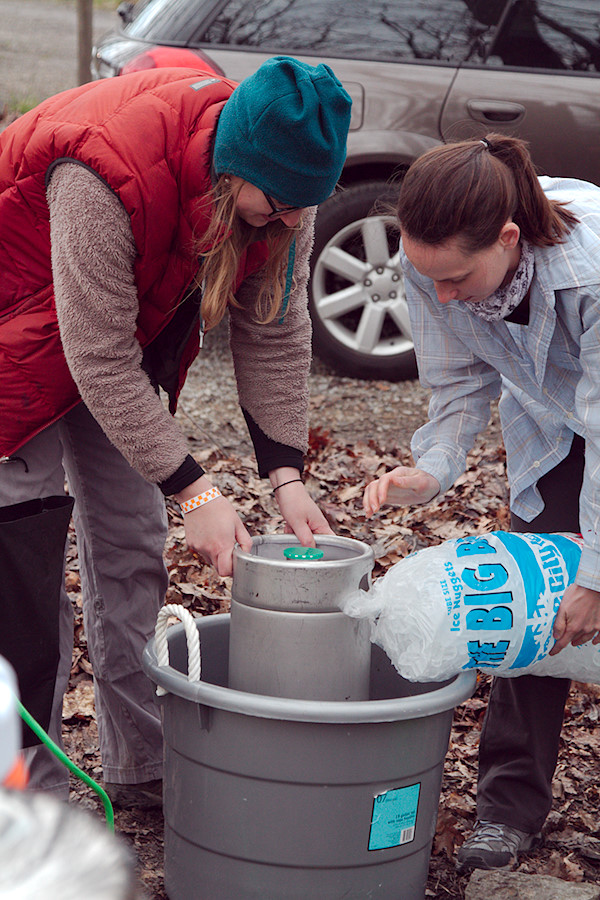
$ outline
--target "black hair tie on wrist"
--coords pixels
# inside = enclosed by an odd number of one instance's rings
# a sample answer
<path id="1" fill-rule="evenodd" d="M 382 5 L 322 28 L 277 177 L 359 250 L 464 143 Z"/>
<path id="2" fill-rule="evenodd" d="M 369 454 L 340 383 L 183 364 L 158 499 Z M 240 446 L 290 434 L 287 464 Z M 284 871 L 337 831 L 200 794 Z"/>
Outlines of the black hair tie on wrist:
<path id="1" fill-rule="evenodd" d="M 299 482 L 303 483 L 301 478 L 296 478 L 298 479 L 293 479 L 280 484 L 273 488 L 273 493 L 278 489 L 291 483 Z"/>

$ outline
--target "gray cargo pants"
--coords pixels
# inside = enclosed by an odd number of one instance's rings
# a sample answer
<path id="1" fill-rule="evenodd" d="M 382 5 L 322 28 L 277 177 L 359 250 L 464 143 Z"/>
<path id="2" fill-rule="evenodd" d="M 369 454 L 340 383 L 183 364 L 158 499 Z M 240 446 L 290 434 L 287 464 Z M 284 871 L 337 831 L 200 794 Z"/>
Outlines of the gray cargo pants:
<path id="1" fill-rule="evenodd" d="M 162 734 L 153 685 L 141 669 L 141 654 L 155 626 L 157 613 L 164 600 L 168 579 L 162 555 L 167 531 L 165 502 L 160 490 L 137 474 L 108 440 L 83 403 L 35 437 L 15 454 L 28 466 L 16 461 L 0 465 L 0 507 L 47 496 L 64 494 L 65 475 L 75 501 L 74 514 L 81 577 L 85 634 L 94 674 L 95 699 L 104 781 L 121 783 L 138 783 L 162 777 Z M 73 649 L 73 610 L 64 586 L 61 594 L 60 657 L 49 734 L 62 748 L 62 699 L 68 683 Z M 42 745 L 25 751 L 31 774 L 30 785 L 67 797 L 69 779 L 67 769 Z"/>

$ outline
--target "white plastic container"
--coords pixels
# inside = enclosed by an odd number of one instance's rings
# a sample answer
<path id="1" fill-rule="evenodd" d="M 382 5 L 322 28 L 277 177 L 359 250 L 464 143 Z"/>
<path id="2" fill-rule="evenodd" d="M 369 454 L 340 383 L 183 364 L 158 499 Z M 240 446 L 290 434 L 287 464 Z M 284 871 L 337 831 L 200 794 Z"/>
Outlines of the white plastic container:
<path id="1" fill-rule="evenodd" d="M 16 706 L 15 699 L 18 695 L 17 679 L 14 670 L 4 657 L 0 656 L 0 785 L 12 770 L 14 766 L 21 747 L 21 730 L 20 719 Z"/>

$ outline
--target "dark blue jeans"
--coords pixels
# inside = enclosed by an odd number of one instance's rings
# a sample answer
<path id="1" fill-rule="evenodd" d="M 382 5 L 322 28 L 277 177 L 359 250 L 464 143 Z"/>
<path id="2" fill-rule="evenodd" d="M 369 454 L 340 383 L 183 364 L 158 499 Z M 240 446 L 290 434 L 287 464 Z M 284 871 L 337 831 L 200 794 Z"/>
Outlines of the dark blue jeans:
<path id="1" fill-rule="evenodd" d="M 525 675 L 517 678 L 494 678 L 480 740 L 477 803 L 478 818 L 506 824 L 533 834 L 540 830 L 550 810 L 552 802 L 552 780 L 557 760 L 565 704 L 570 686 L 569 679 Z M 548 533 L 558 531 L 579 532 L 579 496 L 583 477 L 585 441 L 576 434 L 570 453 L 558 466 L 539 481 L 538 486 L 545 503 L 544 511 L 531 522 L 525 522 L 511 513 L 511 529 L 516 532 Z"/>

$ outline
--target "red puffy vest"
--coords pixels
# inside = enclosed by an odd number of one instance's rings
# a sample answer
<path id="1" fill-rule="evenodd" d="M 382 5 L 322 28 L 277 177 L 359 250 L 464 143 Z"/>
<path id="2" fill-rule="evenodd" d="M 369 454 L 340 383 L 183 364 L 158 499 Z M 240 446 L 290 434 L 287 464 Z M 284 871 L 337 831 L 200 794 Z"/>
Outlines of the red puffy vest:
<path id="1" fill-rule="evenodd" d="M 237 84 L 202 72 L 180 69 L 157 69 L 88 84 L 56 95 L 15 121 L 0 136 L 0 422 L 0 454 L 8 455 L 80 401 L 63 353 L 54 305 L 51 265 L 46 180 L 56 161 L 76 160 L 93 170 L 115 191 L 129 214 L 137 251 L 135 278 L 140 302 L 136 336 L 143 347 L 166 326 L 199 266 L 193 240 L 205 230 L 210 207 L 197 201 L 210 191 L 210 153 L 212 136 L 219 112 Z M 235 287 L 265 261 L 264 244 L 254 244 L 242 259 Z M 183 353 L 179 387 L 198 350 L 198 335 L 193 335 Z"/>

